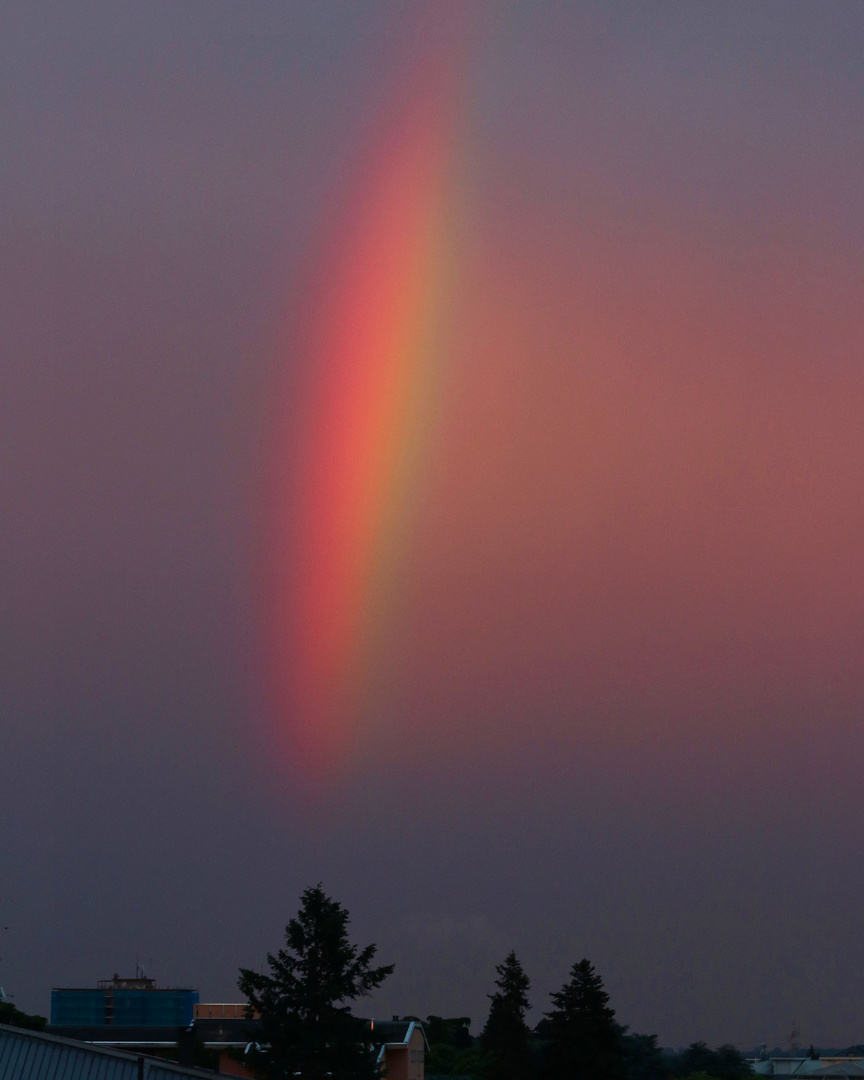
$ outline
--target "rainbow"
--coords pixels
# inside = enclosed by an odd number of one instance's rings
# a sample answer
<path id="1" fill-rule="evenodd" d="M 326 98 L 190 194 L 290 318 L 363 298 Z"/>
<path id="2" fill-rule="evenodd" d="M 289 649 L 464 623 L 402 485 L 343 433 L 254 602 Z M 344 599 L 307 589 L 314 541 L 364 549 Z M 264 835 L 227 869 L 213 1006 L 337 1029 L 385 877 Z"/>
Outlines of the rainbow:
<path id="1" fill-rule="evenodd" d="M 277 681 L 281 688 L 279 708 L 294 758 L 308 774 L 327 775 L 345 758 L 358 737 L 358 716 L 399 558 L 399 534 L 408 516 L 440 386 L 452 244 L 449 195 L 453 137 L 445 93 L 427 91 L 391 124 L 389 133 L 372 155 L 323 270 L 327 278 L 312 301 L 307 334 L 309 381 L 303 393 L 305 408 L 296 462 L 297 473 L 287 526 L 292 534 L 290 572 L 278 575 Z"/>

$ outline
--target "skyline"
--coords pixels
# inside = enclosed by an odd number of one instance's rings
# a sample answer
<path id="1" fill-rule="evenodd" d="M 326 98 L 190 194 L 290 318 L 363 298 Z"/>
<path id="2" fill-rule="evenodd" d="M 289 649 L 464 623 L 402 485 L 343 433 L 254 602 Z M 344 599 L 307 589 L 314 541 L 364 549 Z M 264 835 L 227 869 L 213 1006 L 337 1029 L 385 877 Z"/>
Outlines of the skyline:
<path id="1" fill-rule="evenodd" d="M 1 982 L 36 1013 L 52 985 L 94 983 L 140 951 L 170 984 L 193 980 L 211 1000 L 230 1000 L 237 969 L 264 961 L 306 886 L 321 880 L 397 972 L 369 1005 L 382 1013 L 482 1016 L 496 965 L 515 948 L 541 998 L 585 955 L 603 976 L 620 1021 L 676 1047 L 694 1040 L 779 1045 L 796 1017 L 808 1044 L 861 1043 L 860 945 L 862 686 L 864 408 L 860 4 L 664 3 L 352 3 L 102 2 L 74 12 L 51 0 L 0 11 L 0 80 L 7 151 L 0 161 L 0 318 L 4 641 L 0 659 L 0 858 Z"/>

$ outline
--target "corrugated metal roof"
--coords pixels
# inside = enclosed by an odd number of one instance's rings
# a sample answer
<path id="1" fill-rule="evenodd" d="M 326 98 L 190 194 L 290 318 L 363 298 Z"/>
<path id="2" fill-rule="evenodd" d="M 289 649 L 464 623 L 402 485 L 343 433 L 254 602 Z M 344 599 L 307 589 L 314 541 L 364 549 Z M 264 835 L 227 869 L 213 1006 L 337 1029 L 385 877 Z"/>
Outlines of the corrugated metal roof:
<path id="1" fill-rule="evenodd" d="M 98 1047 L 53 1035 L 0 1025 L 0 1080 L 142 1080 L 152 1080 L 211 1079 L 215 1074 L 206 1070 L 185 1068 L 167 1061 L 155 1060 L 103 1047 Z"/>

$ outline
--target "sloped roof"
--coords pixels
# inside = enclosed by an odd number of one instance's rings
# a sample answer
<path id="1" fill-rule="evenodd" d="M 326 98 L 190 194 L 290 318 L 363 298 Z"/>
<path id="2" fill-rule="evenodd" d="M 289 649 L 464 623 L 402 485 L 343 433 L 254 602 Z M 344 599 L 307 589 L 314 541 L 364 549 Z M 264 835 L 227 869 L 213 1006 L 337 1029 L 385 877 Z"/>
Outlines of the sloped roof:
<path id="1" fill-rule="evenodd" d="M 214 1074 L 205 1070 L 182 1067 L 166 1061 L 150 1059 L 121 1051 L 91 1045 L 55 1035 L 0 1025 L 0 1080 L 185 1080 L 211 1080 Z"/>
<path id="2" fill-rule="evenodd" d="M 407 1042 L 409 1029 L 412 1021 L 383 1021 L 373 1020 L 368 1022 L 370 1030 L 371 1040 L 376 1043 L 383 1043 L 398 1044 Z"/>
<path id="3" fill-rule="evenodd" d="M 421 1031 L 427 1051 L 429 1049 L 428 1040 L 422 1023 L 412 1020 L 390 1021 L 381 1021 L 373 1020 L 367 1021 L 370 1037 L 370 1041 L 377 1045 L 395 1046 L 408 1044 L 415 1029 Z"/>
<path id="4" fill-rule="evenodd" d="M 187 1027 L 174 1025 L 166 1026 L 144 1025 L 49 1025 L 46 1029 L 47 1033 L 59 1036 L 69 1040 L 91 1044 L 113 1046 L 120 1043 L 160 1045 L 173 1046 L 177 1044 L 179 1034 L 186 1031 Z"/>

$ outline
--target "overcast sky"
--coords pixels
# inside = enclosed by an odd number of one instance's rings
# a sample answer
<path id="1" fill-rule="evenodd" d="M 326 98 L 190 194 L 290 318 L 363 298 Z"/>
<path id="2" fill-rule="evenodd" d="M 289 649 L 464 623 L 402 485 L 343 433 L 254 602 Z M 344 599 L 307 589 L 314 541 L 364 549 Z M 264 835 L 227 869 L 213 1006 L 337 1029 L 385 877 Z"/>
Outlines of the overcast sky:
<path id="1" fill-rule="evenodd" d="M 864 739 L 864 470 L 863 4 L 752 0 L 468 4 L 235 0 L 0 1 L 0 634 L 0 981 L 24 1009 L 46 1013 L 52 985 L 89 986 L 142 960 L 161 984 L 195 985 L 204 1000 L 235 1000 L 237 967 L 263 964 L 307 885 L 319 882 L 350 909 L 358 942 L 374 941 L 397 972 L 362 1013 L 470 1015 L 482 1027 L 495 967 L 513 947 L 531 978 L 535 1018 L 583 955 L 599 968 L 621 1021 L 672 1046 L 692 1041 L 783 1044 L 796 1019 L 805 1043 L 839 1046 L 864 1041 L 861 764 Z M 449 336 L 431 355 L 436 403 L 400 513 L 388 589 L 365 597 L 378 631 L 359 645 L 364 687 L 345 708 L 331 768 L 310 769 L 274 666 L 273 596 L 297 619 L 271 557 L 305 514 L 291 477 L 341 435 L 302 427 L 307 392 L 336 360 L 310 346 L 319 322 L 343 317 L 334 280 L 351 258 L 354 220 L 387 184 L 401 113 L 421 87 L 448 121 L 437 154 L 449 207 L 437 228 L 448 244 L 451 289 L 432 313 Z M 436 64 L 452 74 L 446 87 L 427 74 Z"/>

